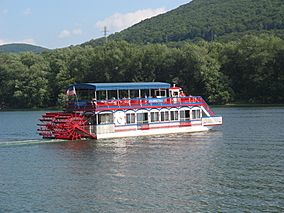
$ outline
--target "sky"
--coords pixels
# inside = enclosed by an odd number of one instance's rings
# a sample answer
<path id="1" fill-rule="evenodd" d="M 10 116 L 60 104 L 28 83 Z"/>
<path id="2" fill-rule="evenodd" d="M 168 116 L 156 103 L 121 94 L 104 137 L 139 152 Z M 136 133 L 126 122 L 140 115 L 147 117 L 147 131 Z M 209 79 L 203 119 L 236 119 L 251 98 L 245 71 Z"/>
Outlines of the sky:
<path id="1" fill-rule="evenodd" d="M 176 8 L 181 5 L 188 3 L 191 0 L 0 0 L 0 45 L 11 43 L 25 43 L 37 45 L 52 49 L 59 48 L 80 44 L 95 38 L 103 37 L 104 26 L 106 26 L 109 34 L 123 30 L 144 19 L 149 18 Z"/>

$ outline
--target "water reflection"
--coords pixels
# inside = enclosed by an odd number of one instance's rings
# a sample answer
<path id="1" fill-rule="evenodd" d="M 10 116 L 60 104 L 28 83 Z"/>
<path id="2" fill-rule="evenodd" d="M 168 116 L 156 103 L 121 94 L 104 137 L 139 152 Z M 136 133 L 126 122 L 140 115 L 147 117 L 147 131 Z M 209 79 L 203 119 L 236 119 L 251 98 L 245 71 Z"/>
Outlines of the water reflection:
<path id="1" fill-rule="evenodd" d="M 65 141 L 60 144 L 61 148 L 68 150 L 80 151 L 89 150 L 94 148 L 94 145 L 96 145 L 96 141 L 90 140 L 91 141 L 83 140 L 80 140 L 76 141 Z"/>
<path id="2" fill-rule="evenodd" d="M 54 151 L 58 153 L 57 158 L 64 161 L 63 172 L 68 178 L 64 181 L 72 181 L 72 187 L 67 189 L 73 194 L 85 194 L 87 199 L 93 199 L 93 203 L 111 203 L 108 197 L 112 196 L 112 203 L 117 201 L 113 208 L 122 202 L 129 206 L 142 206 L 147 209 L 153 207 L 162 209 L 165 203 L 175 202 L 185 204 L 190 202 L 195 205 L 198 205 L 191 196 L 199 196 L 206 197 L 201 201 L 205 203 L 209 201 L 205 198 L 208 196 L 204 189 L 211 184 L 210 177 L 209 168 L 213 166 L 215 157 L 214 153 L 218 153 L 219 146 L 217 145 L 218 137 L 222 137 L 222 132 L 218 131 L 214 131 L 206 133 L 201 133 L 147 137 L 116 139 L 108 140 L 69 142 L 60 144 Z M 167 192 L 171 190 L 171 196 L 166 196 Z M 74 178 L 80 180 L 75 182 Z M 180 201 L 177 197 L 181 197 Z"/>

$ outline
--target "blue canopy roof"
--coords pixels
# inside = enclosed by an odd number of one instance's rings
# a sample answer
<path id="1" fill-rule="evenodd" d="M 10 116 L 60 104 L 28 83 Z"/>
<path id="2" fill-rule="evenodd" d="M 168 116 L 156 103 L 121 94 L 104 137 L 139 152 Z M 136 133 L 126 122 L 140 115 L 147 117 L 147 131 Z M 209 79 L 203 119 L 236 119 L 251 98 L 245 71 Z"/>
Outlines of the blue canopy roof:
<path id="1" fill-rule="evenodd" d="M 99 91 L 106 90 L 130 90 L 149 89 L 166 89 L 170 88 L 170 84 L 169 83 L 157 82 L 129 82 L 125 83 L 86 83 L 74 84 L 68 87 L 68 90 L 70 90 L 74 87 L 77 89 L 86 89 Z"/>

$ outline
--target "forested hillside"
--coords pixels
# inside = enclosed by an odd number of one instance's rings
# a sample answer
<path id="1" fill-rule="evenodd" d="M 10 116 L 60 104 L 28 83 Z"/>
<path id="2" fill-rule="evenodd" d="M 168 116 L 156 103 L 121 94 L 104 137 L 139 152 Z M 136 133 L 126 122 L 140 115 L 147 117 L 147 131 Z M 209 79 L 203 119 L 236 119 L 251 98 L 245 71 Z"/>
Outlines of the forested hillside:
<path id="1" fill-rule="evenodd" d="M 93 40 L 82 45 L 38 53 L 26 52 L 15 54 L 0 53 L 0 109 L 17 108 L 47 107 L 61 105 L 66 96 L 65 89 L 68 85 L 77 82 L 122 82 L 145 81 L 160 81 L 172 83 L 182 86 L 187 94 L 204 96 L 205 100 L 212 104 L 223 104 L 235 102 L 244 103 L 284 103 L 284 0 L 194 0 L 193 1 L 165 14 L 144 21 L 119 33 L 109 36 L 109 43 L 105 43 L 103 39 Z"/>
<path id="2" fill-rule="evenodd" d="M 44 51 L 49 51 L 47 50 L 49 49 L 38 46 L 28 44 L 18 43 L 12 43 L 14 44 L 10 44 L 0 45 L 0 53 L 3 52 L 8 53 L 12 53 L 29 52 L 40 53 Z"/>
<path id="3" fill-rule="evenodd" d="M 249 103 L 284 103 L 284 40 L 274 36 L 263 35 L 258 37 L 254 36 L 246 36 L 238 41 L 225 43 L 200 41 L 195 44 L 188 42 L 179 47 L 172 47 L 160 44 L 137 45 L 124 42 L 111 42 L 101 46 L 93 47 L 89 46 L 83 47 L 78 46 L 46 52 L 39 54 L 30 53 L 12 54 L 0 54 L 0 108 L 4 109 L 11 108 L 20 108 L 43 107 L 59 105 L 65 97 L 65 90 L 68 85 L 77 82 L 119 82 L 142 81 L 162 81 L 176 84 L 183 87 L 187 94 L 203 96 L 209 103 L 218 104 L 229 103 L 233 101 Z"/>
<path id="4" fill-rule="evenodd" d="M 216 40 L 220 41 L 225 40 L 231 40 L 247 34 L 252 34 L 257 35 L 264 32 L 277 35 L 284 38 L 284 0 L 193 0 L 193 1 L 167 13 L 158 16 L 141 22 L 121 32 L 109 36 L 109 40 L 125 40 L 132 43 L 161 43 L 173 41 L 195 40 L 201 38 L 208 41 Z M 103 39 L 97 39 L 86 43 L 90 45 L 94 45 L 102 43 Z"/>

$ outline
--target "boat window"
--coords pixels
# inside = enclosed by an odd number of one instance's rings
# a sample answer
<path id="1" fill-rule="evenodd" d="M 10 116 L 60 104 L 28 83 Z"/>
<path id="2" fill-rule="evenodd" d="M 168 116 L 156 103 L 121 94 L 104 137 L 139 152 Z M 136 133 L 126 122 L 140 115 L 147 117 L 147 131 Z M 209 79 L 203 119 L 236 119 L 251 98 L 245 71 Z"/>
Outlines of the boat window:
<path id="1" fill-rule="evenodd" d="M 126 116 L 126 123 L 129 124 L 134 124 L 135 122 L 135 113 L 127 113 Z"/>
<path id="2" fill-rule="evenodd" d="M 192 110 L 192 119 L 200 119 L 201 117 L 201 115 L 200 110 Z"/>
<path id="3" fill-rule="evenodd" d="M 162 97 L 166 97 L 166 90 L 161 90 L 160 93 L 161 98 Z"/>
<path id="4" fill-rule="evenodd" d="M 159 121 L 159 112 L 151 112 L 151 122 L 155 122 Z"/>
<path id="5" fill-rule="evenodd" d="M 148 89 L 144 89 L 142 90 L 141 91 L 141 98 L 148 98 L 150 96 L 149 91 Z"/>
<path id="6" fill-rule="evenodd" d="M 164 90 L 155 90 L 155 97 L 159 98 L 164 97 L 166 97 L 166 90 L 162 89 Z"/>
<path id="7" fill-rule="evenodd" d="M 151 98 L 155 97 L 155 90 L 153 89 L 149 89 L 149 98 Z"/>
<path id="8" fill-rule="evenodd" d="M 120 99 L 124 99 L 128 98 L 129 94 L 128 95 L 128 90 L 120 90 L 119 93 L 119 97 Z"/>
<path id="9" fill-rule="evenodd" d="M 178 111 L 170 111 L 170 117 L 172 121 L 174 121 L 178 120 Z"/>
<path id="10" fill-rule="evenodd" d="M 106 91 L 97 91 L 97 100 L 104 100 L 108 99 L 108 92 Z"/>
<path id="11" fill-rule="evenodd" d="M 109 113 L 105 114 L 99 114 L 98 119 L 98 124 L 109 124 L 113 123 L 113 115 L 112 113 Z"/>
<path id="12" fill-rule="evenodd" d="M 169 121 L 169 112 L 167 111 L 163 111 L 159 114 L 161 114 L 161 121 Z"/>
<path id="13" fill-rule="evenodd" d="M 190 120 L 190 110 L 181 110 L 180 113 L 180 119 L 181 121 Z"/>
<path id="14" fill-rule="evenodd" d="M 75 97 L 79 100 L 88 100 L 92 99 L 92 92 L 89 90 L 78 90 L 76 91 L 76 95 Z"/>
<path id="15" fill-rule="evenodd" d="M 109 90 L 108 93 L 108 99 L 117 99 L 117 90 Z"/>
<path id="16" fill-rule="evenodd" d="M 137 113 L 137 123 L 141 123 L 139 124 L 144 123 L 148 123 L 148 113 L 146 112 L 144 113 Z"/>
<path id="17" fill-rule="evenodd" d="M 178 97 L 179 96 L 179 92 L 173 92 L 172 95 L 173 93 L 173 97 Z"/>
<path id="18" fill-rule="evenodd" d="M 139 98 L 139 90 L 130 90 L 130 98 Z"/>

